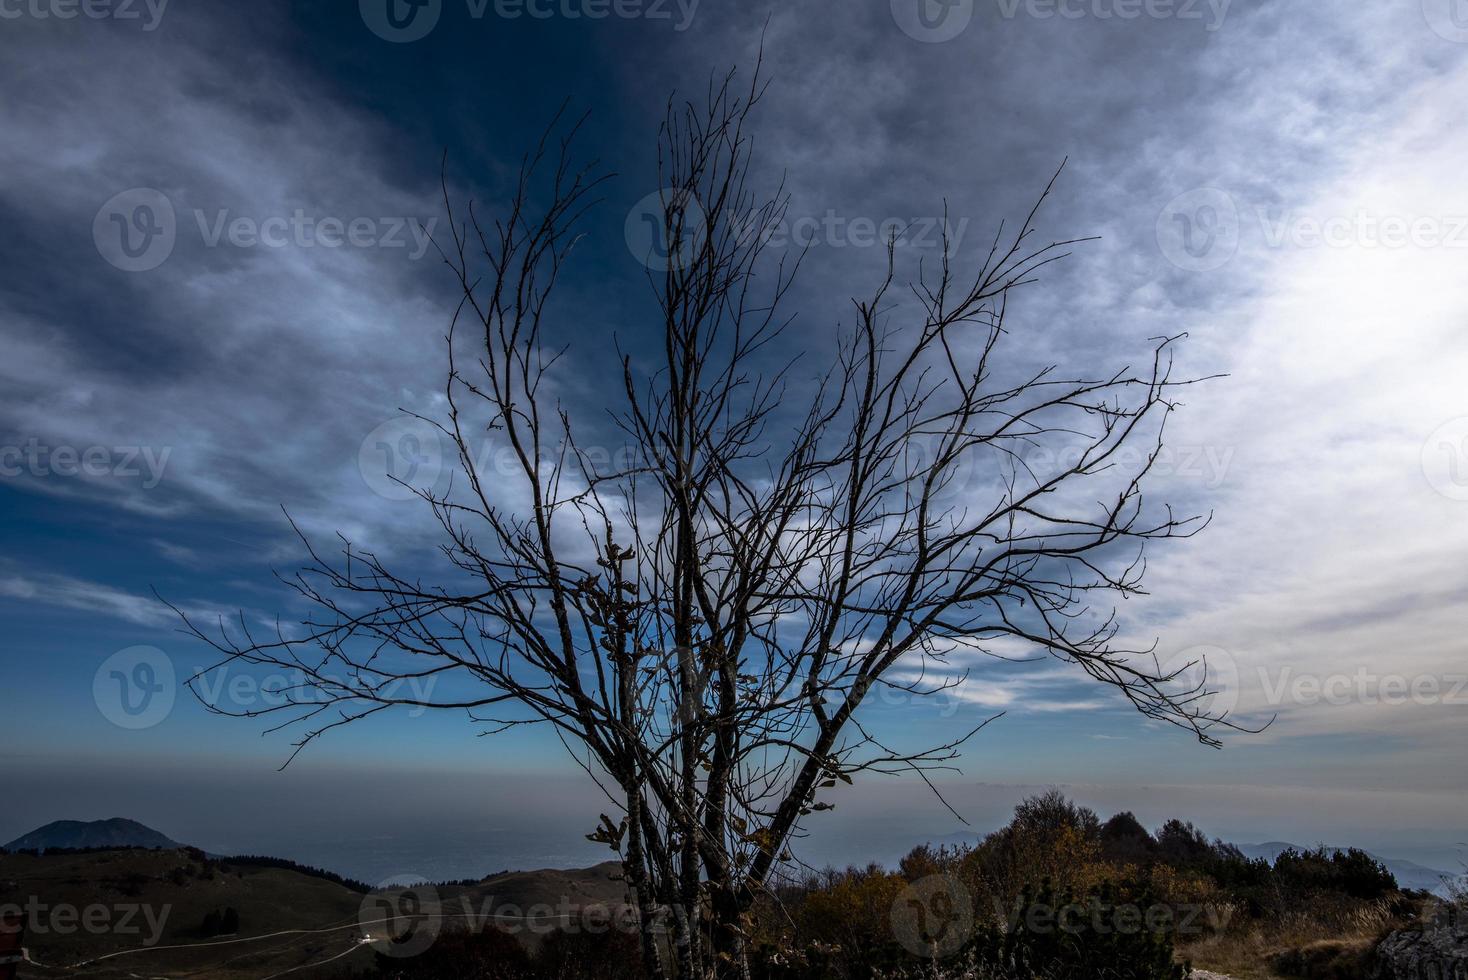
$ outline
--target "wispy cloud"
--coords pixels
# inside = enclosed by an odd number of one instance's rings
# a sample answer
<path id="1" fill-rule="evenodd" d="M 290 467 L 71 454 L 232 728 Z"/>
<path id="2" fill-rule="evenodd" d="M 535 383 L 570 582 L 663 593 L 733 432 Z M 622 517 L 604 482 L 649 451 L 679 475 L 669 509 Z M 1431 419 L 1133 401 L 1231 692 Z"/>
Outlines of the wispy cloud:
<path id="1" fill-rule="evenodd" d="M 0 597 L 80 611 L 151 627 L 172 625 L 178 622 L 176 614 L 154 596 L 137 594 L 102 583 L 54 573 L 30 573 L 0 568 Z M 216 613 L 204 607 L 193 606 L 188 609 L 190 615 L 206 620 Z"/>
<path id="2" fill-rule="evenodd" d="M 190 21 L 190 34 L 142 33 L 93 24 L 87 45 L 45 25 L 17 21 L 6 30 L 9 53 L 0 77 L 12 87 L 36 64 L 47 64 L 59 82 L 0 107 L 0 163 L 13 177 L 0 194 L 12 228 L 5 242 L 27 241 L 46 252 L 24 286 L 0 297 L 0 314 L 8 323 L 7 356 L 0 364 L 0 430 L 9 442 L 75 447 L 143 447 L 168 459 L 156 485 L 23 468 L 11 478 L 21 487 L 156 515 L 214 514 L 281 527 L 281 505 L 311 529 L 344 528 L 359 540 L 384 536 L 404 519 L 359 473 L 359 452 L 372 429 L 404 408 L 432 412 L 440 400 L 442 355 L 437 341 L 449 314 L 424 289 L 435 262 L 411 259 L 414 248 L 377 246 L 388 223 L 430 221 L 440 209 L 428 167 L 421 186 L 406 189 L 385 177 L 391 134 L 380 122 L 324 94 L 303 100 L 299 93 L 319 87 L 309 72 L 282 56 L 211 36 L 246 26 L 223 17 Z M 158 192 L 171 204 L 176 241 L 165 262 L 143 272 L 113 268 L 93 241 L 93 222 L 110 197 L 140 187 Z M 319 222 L 371 222 L 373 235 L 327 247 Z M 262 230 L 258 239 L 233 235 L 237 220 Z M 226 89 L 214 83 L 222 70 L 236 79 Z M 63 266 L 74 271 L 66 289 L 56 277 Z M 6 263 L 24 266 L 24 255 L 11 251 Z"/>

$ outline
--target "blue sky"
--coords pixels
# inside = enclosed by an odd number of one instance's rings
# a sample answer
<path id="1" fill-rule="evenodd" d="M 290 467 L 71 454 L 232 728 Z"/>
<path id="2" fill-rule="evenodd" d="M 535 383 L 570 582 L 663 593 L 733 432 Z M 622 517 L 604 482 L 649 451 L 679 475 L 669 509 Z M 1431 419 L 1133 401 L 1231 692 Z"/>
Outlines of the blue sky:
<path id="1" fill-rule="evenodd" d="M 868 290 L 883 261 L 857 222 L 928 221 L 947 208 L 964 256 L 978 254 L 1001 219 L 1017 220 L 1063 158 L 1069 161 L 1042 230 L 1053 236 L 1100 235 L 1015 304 L 1017 361 L 1119 366 L 1146 354 L 1149 337 L 1186 331 L 1185 369 L 1228 376 L 1189 392 L 1152 492 L 1215 518 L 1206 534 L 1150 553 L 1148 591 L 1120 610 L 1126 631 L 1180 662 L 1205 653 L 1237 718 L 1277 721 L 1214 752 L 1150 724 L 1058 663 L 980 664 L 948 698 L 871 705 L 871 718 L 912 745 L 1004 709 L 946 782 L 976 827 L 992 826 L 1026 789 L 1060 783 L 1100 809 L 1192 818 L 1211 833 L 1245 839 L 1349 840 L 1446 864 L 1467 833 L 1465 600 L 1468 596 L 1467 191 L 1462 182 L 1468 27 L 1446 0 L 1346 3 L 963 0 L 916 20 L 916 3 L 625 3 L 603 18 L 590 0 L 530 4 L 431 2 L 412 41 L 377 19 L 381 4 L 165 4 L 66 19 L 64 3 L 0 3 L 0 168 L 0 317 L 7 351 L 0 361 L 0 759 L 22 793 L 0 818 L 5 840 L 51 819 L 129 815 L 206 846 L 318 855 L 332 837 L 463 826 L 500 828 L 459 873 L 600 856 L 578 845 L 598 807 L 555 740 L 531 733 L 483 740 L 462 716 L 390 717 L 325 741 L 282 775 L 290 737 L 208 714 L 186 691 L 148 728 L 121 727 L 105 704 L 109 658 L 137 646 L 157 648 L 182 678 L 208 662 L 151 592 L 204 616 L 240 611 L 256 624 L 299 613 L 272 575 L 300 559 L 281 508 L 313 535 L 343 534 L 407 563 L 427 561 L 428 517 L 382 478 L 381 443 L 402 448 L 399 408 L 431 414 L 439 404 L 454 283 L 420 236 L 441 221 L 440 158 L 456 195 L 501 201 L 523 152 L 563 101 L 591 113 L 583 141 L 617 177 L 588 226 L 568 288 L 562 403 L 594 415 L 604 405 L 611 337 L 634 347 L 651 336 L 646 285 L 623 233 L 629 211 L 651 190 L 655 130 L 669 92 L 698 94 L 712 73 L 751 62 L 762 35 L 772 88 L 757 120 L 758 176 L 786 182 L 813 247 L 797 295 L 793 345 L 825 353 L 851 295 Z M 853 789 L 807 852 L 819 860 L 889 853 L 959 825 L 900 781 Z M 114 224 L 163 214 L 172 211 L 166 254 L 118 252 Z M 932 246 L 915 239 L 900 256 L 910 269 Z"/>

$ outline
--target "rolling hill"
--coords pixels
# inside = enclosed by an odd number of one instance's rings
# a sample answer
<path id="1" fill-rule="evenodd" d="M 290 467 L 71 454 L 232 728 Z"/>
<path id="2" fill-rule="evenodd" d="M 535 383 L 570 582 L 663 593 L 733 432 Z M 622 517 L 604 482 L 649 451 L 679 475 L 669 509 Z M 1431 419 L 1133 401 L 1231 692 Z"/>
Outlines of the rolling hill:
<path id="1" fill-rule="evenodd" d="M 36 967 L 22 967 L 23 980 L 86 964 L 87 977 L 120 978 L 143 975 L 204 975 L 234 980 L 300 971 L 301 977 L 339 975 L 371 967 L 375 945 L 364 942 L 364 934 L 384 940 L 381 928 L 371 925 L 392 910 L 410 908 L 435 913 L 436 930 L 476 930 L 492 923 L 514 932 L 529 946 L 583 908 L 623 906 L 624 891 L 615 862 L 584 869 L 504 872 L 481 880 L 415 888 L 411 898 L 396 897 L 396 888 L 369 895 L 365 887 L 320 871 L 266 858 L 219 858 L 193 848 L 119 848 L 72 852 L 0 854 L 0 904 L 23 908 L 28 925 L 25 944 Z M 63 832 L 53 835 L 29 834 L 19 840 L 63 846 L 101 847 L 98 837 Z M 223 936 L 205 926 L 207 917 L 232 909 L 239 922 L 238 932 Z M 140 838 L 151 842 L 163 836 L 150 832 Z M 77 929 L 78 919 L 94 925 Z"/>

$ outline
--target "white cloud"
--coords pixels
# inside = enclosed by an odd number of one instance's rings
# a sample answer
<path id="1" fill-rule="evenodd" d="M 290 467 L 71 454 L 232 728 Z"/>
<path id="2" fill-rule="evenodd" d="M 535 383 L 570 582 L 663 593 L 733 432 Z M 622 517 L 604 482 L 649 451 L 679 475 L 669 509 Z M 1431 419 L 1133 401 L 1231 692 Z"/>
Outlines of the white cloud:
<path id="1" fill-rule="evenodd" d="M 1260 217 L 1258 200 L 1239 199 L 1243 231 L 1240 258 L 1256 275 L 1249 298 L 1217 313 L 1232 338 L 1215 346 L 1232 377 L 1194 394 L 1173 435 L 1186 442 L 1238 448 L 1221 490 L 1209 501 L 1216 514 L 1209 532 L 1177 548 L 1158 551 L 1151 567 L 1154 600 L 1177 610 L 1160 627 L 1166 649 L 1202 644 L 1224 648 L 1238 674 L 1238 709 L 1254 717 L 1281 714 L 1266 738 L 1353 732 L 1413 736 L 1426 749 L 1462 743 L 1468 716 L 1441 703 L 1392 703 L 1379 697 L 1382 678 L 1437 678 L 1445 698 L 1455 676 L 1468 675 L 1461 602 L 1468 579 L 1461 558 L 1468 546 L 1468 504 L 1435 491 L 1428 475 L 1449 464 L 1426 440 L 1444 421 L 1468 415 L 1463 378 L 1468 375 L 1467 306 L 1461 289 L 1463 260 L 1468 256 L 1468 200 L 1459 175 L 1468 143 L 1451 119 L 1468 91 L 1468 70 L 1420 79 L 1376 128 L 1348 132 L 1332 152 L 1346 162 L 1340 174 Z M 1381 222 L 1392 219 L 1458 237 L 1458 244 L 1381 245 Z M 1310 236 L 1272 248 L 1280 219 L 1291 229 L 1334 228 L 1341 244 L 1312 246 Z M 1295 686 L 1300 676 L 1335 683 L 1336 697 L 1327 701 Z"/>
<path id="2" fill-rule="evenodd" d="M 178 625 L 178 616 L 155 596 L 134 593 L 103 583 L 60 574 L 17 571 L 13 569 L 0 569 L 0 596 L 34 604 L 42 604 L 115 618 L 143 626 L 161 626 Z M 218 616 L 217 611 L 195 605 L 180 606 L 192 618 L 206 624 Z"/>

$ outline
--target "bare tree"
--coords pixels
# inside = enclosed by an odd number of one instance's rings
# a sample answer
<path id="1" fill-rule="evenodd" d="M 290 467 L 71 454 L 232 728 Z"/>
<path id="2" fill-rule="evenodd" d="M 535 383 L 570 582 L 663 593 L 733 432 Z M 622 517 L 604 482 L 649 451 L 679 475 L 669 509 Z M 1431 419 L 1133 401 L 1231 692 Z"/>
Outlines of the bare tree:
<path id="1" fill-rule="evenodd" d="M 1008 379 L 995 365 L 1009 296 L 1073 243 L 1035 241 L 1034 219 L 1049 192 L 966 273 L 954 267 L 946 239 L 940 264 L 897 289 L 896 239 L 887 241 L 885 274 L 842 333 L 830 364 L 814 379 L 795 373 L 800 357 L 780 358 L 786 300 L 804 254 L 769 247 L 789 200 L 750 189 L 748 124 L 763 84 L 736 87 L 732 72 L 696 104 L 670 105 L 660 134 L 661 242 L 666 259 L 650 277 L 662 323 L 662 349 L 618 353 L 625 400 L 609 422 L 628 451 L 614 464 L 587 450 L 547 383 L 562 352 L 546 339 L 556 288 L 603 175 L 573 162 L 577 125 L 554 125 L 524 162 L 515 198 L 496 221 L 456 212 L 444 187 L 453 238 L 439 245 L 463 292 L 448 338 L 447 417 L 429 420 L 454 449 L 463 480 L 447 489 L 415 488 L 441 527 L 442 578 L 428 585 L 350 547 L 323 556 L 302 536 L 311 558 L 288 582 L 315 610 L 301 627 L 257 639 L 241 615 L 237 628 L 187 629 L 232 661 L 299 671 L 279 705 L 235 714 L 278 714 L 301 731 L 295 752 L 329 731 L 397 706 L 465 710 L 493 732 L 529 723 L 550 725 L 606 792 L 615 810 L 591 836 L 617 850 L 641 915 L 650 976 L 702 977 L 743 970 L 747 916 L 832 788 L 866 772 L 928 772 L 949 764 L 982 724 L 918 752 L 885 741 L 859 709 L 879 685 L 925 695 L 963 681 L 957 663 L 1015 640 L 1074 664 L 1141 710 L 1216 745 L 1202 687 L 1177 692 L 1149 649 L 1122 645 L 1115 616 L 1093 613 L 1097 599 L 1138 594 L 1146 541 L 1193 534 L 1205 521 L 1143 508 L 1142 482 L 1156 459 L 1173 393 L 1171 339 L 1159 340 L 1144 370 L 1075 377 L 1052 367 Z M 453 677 L 456 698 L 412 695 L 403 682 Z M 508 451 L 512 472 L 487 472 L 479 449 L 487 438 Z M 1059 466 L 1032 467 L 1035 447 L 1069 447 Z"/>

